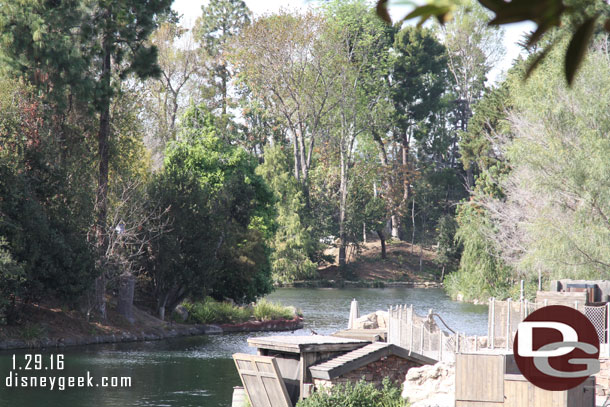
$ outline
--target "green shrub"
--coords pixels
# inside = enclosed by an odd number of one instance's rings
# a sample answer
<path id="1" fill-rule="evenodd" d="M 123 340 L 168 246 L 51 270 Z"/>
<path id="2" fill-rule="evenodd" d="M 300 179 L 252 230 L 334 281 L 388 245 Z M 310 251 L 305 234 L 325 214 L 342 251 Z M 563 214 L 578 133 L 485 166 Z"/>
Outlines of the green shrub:
<path id="1" fill-rule="evenodd" d="M 216 323 L 238 323 L 247 321 L 252 316 L 252 312 L 250 309 L 236 306 L 230 303 L 224 302 L 218 302 L 208 297 L 205 301 L 201 302 L 192 303 L 184 301 L 183 305 L 189 313 L 189 321 L 191 322 L 203 324 Z"/>
<path id="2" fill-rule="evenodd" d="M 383 389 L 377 389 L 374 384 L 361 381 L 354 385 L 349 383 L 343 385 L 341 384 L 334 386 L 328 391 L 323 390 L 315 392 L 308 398 L 299 402 L 296 407 L 405 407 L 409 404 L 401 398 L 400 392 L 400 388 L 394 385 L 386 378 L 383 382 Z"/>
<path id="3" fill-rule="evenodd" d="M 287 319 L 285 320 L 294 319 L 295 312 L 292 307 L 286 307 L 276 303 L 270 302 L 262 298 L 254 307 L 253 314 L 256 319 L 261 321 L 274 320 Z"/>
<path id="4" fill-rule="evenodd" d="M 262 299 L 253 307 L 246 306 L 242 307 L 226 302 L 219 302 L 209 297 L 202 302 L 197 302 L 193 303 L 186 301 L 181 304 L 188 310 L 189 316 L 187 322 L 204 324 L 217 323 L 239 323 L 247 321 L 253 317 L 257 320 L 262 321 L 281 319 L 291 319 L 295 316 L 295 311 L 293 307 L 287 307 Z"/>

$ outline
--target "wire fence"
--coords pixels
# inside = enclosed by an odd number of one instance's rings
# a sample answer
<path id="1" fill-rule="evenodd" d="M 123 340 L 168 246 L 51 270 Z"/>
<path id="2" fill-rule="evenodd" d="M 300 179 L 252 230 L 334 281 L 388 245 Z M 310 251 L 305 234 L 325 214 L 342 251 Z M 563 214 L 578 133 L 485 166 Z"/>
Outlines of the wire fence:
<path id="1" fill-rule="evenodd" d="M 547 301 L 541 302 L 531 302 L 526 300 L 518 301 L 506 300 L 508 301 L 499 301 L 491 298 L 489 302 L 488 327 L 488 347 L 492 349 L 499 349 L 512 350 L 514 338 L 516 332 L 519 324 L 531 313 L 540 308 L 551 304 Z M 588 305 L 582 301 L 576 301 L 568 303 L 573 307 L 583 313 L 591 322 L 595 328 L 599 338 L 600 344 L 605 344 L 609 346 L 608 337 L 609 304 L 597 305 Z"/>
<path id="2" fill-rule="evenodd" d="M 520 301 L 499 301 L 491 298 L 489 302 L 488 321 L 488 336 L 468 336 L 464 333 L 460 333 L 447 326 L 439 315 L 430 309 L 427 316 L 421 316 L 414 312 L 413 305 L 401 305 L 390 307 L 388 323 L 388 342 L 439 361 L 455 362 L 455 353 L 464 353 L 477 352 L 483 349 L 494 349 L 512 351 L 515 334 L 520 322 L 537 309 L 551 304 L 546 300 L 542 302 Z M 610 355 L 609 327 L 610 313 L 610 304 L 595 305 L 576 302 L 572 305 L 584 314 L 592 323 L 598 335 L 603 354 Z M 440 326 L 438 321 L 443 324 L 445 330 Z"/>
<path id="3" fill-rule="evenodd" d="M 419 316 L 413 309 L 413 305 L 401 305 L 389 308 L 388 342 L 425 356 L 440 361 L 455 362 L 455 352 L 473 352 L 487 346 L 485 337 L 470 336 L 457 332 L 445 325 L 448 332 L 440 327 L 437 320 L 444 324 L 441 316 L 430 310 L 426 317 Z"/>

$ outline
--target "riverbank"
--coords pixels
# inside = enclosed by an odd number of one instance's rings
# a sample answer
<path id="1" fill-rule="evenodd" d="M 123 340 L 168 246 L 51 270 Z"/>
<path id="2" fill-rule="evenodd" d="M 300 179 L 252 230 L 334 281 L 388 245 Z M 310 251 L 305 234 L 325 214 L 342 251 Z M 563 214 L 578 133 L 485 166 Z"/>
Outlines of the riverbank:
<path id="1" fill-rule="evenodd" d="M 358 280 L 354 281 L 346 280 L 309 280 L 297 281 L 287 284 L 278 284 L 277 287 L 282 288 L 443 288 L 443 283 L 436 281 L 394 281 L 372 280 Z"/>
<path id="2" fill-rule="evenodd" d="M 228 333 L 268 331 L 289 331 L 303 328 L 303 318 L 297 314 L 290 320 L 249 321 L 235 324 L 185 324 L 163 321 L 135 307 L 133 322 L 129 322 L 118 315 L 111 305 L 106 321 L 87 321 L 84 316 L 76 311 L 69 311 L 36 304 L 26 304 L 22 325 L 0 327 L 0 350 L 19 349 L 38 349 L 111 343 L 153 341 L 184 336 L 207 335 L 218 335 Z"/>
<path id="3" fill-rule="evenodd" d="M 51 391 L 32 391 L 25 389 L 13 389 L 9 391 L 0 391 L 0 406 L 38 407 L 42 405 L 61 406 L 94 405 L 98 407 L 113 407 L 133 404 L 168 405 L 175 407 L 198 406 L 231 406 L 233 390 L 240 382 L 232 355 L 236 353 L 253 353 L 255 349 L 248 345 L 247 338 L 254 336 L 270 336 L 276 333 L 251 333 L 246 332 L 221 335 L 199 335 L 185 336 L 159 341 L 142 341 L 104 345 L 67 347 L 62 349 L 48 348 L 43 354 L 65 354 L 67 374 L 78 376 L 90 371 L 92 376 L 133 377 L 132 388 L 95 391 L 85 388 L 75 388 L 65 392 Z M 486 335 L 488 308 L 452 301 L 439 289 L 405 288 L 364 289 L 360 288 L 330 289 L 289 288 L 276 290 L 265 298 L 269 301 L 293 306 L 304 314 L 304 327 L 296 331 L 294 335 L 310 335 L 312 330 L 321 335 L 328 335 L 347 328 L 350 304 L 354 297 L 359 301 L 360 314 L 364 315 L 400 304 L 413 304 L 419 315 L 425 315 L 431 307 L 440 314 L 450 327 L 458 327 L 469 335 Z M 8 372 L 12 365 L 12 354 L 33 353 L 27 350 L 0 352 L 0 371 Z M 276 335 L 291 335 L 290 330 Z"/>
<path id="4" fill-rule="evenodd" d="M 342 270 L 334 263 L 323 262 L 318 268 L 318 277 L 312 280 L 296 281 L 291 283 L 277 284 L 276 287 L 303 288 L 442 288 L 441 271 L 435 261 L 436 255 L 434 248 L 423 247 L 402 241 L 387 241 L 385 258 L 381 258 L 381 242 L 377 239 L 370 239 L 367 243 L 361 243 L 357 248 L 349 246 L 345 268 Z M 338 247 L 330 246 L 323 252 L 326 256 L 336 260 L 338 253 Z"/>

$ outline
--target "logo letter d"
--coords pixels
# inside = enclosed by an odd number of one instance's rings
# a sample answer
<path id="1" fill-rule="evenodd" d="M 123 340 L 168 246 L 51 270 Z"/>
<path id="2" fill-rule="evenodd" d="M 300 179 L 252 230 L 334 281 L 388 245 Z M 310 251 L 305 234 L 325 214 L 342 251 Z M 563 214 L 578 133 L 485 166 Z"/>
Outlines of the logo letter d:
<path id="1" fill-rule="evenodd" d="M 531 321 L 529 322 L 521 322 L 518 327 L 519 339 L 518 354 L 522 357 L 556 357 L 565 355 L 571 352 L 575 348 L 572 346 L 565 346 L 554 350 L 538 351 L 533 351 L 533 332 L 534 328 L 542 328 L 553 329 L 560 332 L 563 338 L 560 342 L 578 342 L 578 334 L 572 327 L 566 324 L 558 322 L 540 321 Z"/>

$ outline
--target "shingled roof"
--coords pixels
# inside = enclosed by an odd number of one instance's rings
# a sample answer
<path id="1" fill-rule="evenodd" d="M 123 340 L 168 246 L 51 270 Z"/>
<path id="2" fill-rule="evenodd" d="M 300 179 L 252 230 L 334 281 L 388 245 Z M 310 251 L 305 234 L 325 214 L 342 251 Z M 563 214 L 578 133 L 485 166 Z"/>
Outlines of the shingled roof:
<path id="1" fill-rule="evenodd" d="M 326 380 L 330 380 L 343 375 L 358 368 L 365 366 L 382 358 L 393 355 L 423 365 L 436 363 L 435 360 L 413 352 L 409 355 L 409 351 L 401 347 L 391 344 L 380 342 L 376 342 L 365 346 L 329 360 L 320 364 L 312 366 L 309 369 L 313 378 Z"/>

